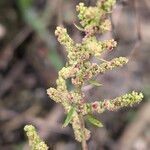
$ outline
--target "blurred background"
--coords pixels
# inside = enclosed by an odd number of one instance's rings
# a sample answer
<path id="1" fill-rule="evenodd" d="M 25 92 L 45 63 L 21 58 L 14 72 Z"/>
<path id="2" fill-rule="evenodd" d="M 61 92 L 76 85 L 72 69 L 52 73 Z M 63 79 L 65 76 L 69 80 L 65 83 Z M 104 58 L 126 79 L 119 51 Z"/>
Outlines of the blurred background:
<path id="1" fill-rule="evenodd" d="M 78 43 L 83 36 L 75 27 L 74 23 L 78 24 L 77 15 L 74 7 L 82 0 L 0 0 L 0 150 L 29 150 L 28 142 L 23 130 L 24 125 L 31 123 L 36 126 L 39 134 L 44 139 L 51 149 L 56 150 L 74 150 L 81 149 L 80 144 L 75 141 L 72 129 L 69 127 L 62 129 L 62 125 L 65 115 L 61 106 L 56 105 L 46 94 L 46 89 L 51 86 L 55 86 L 55 81 L 57 78 L 57 72 L 66 63 L 66 53 L 64 48 L 58 43 L 54 33 L 56 26 L 60 25 L 64 25 L 67 29 L 71 37 Z M 104 128 L 98 128 L 88 125 L 92 132 L 92 136 L 88 143 L 90 150 L 150 150 L 150 0 L 118 0 L 116 5 L 110 18 L 112 22 L 112 31 L 100 36 L 99 39 L 108 39 L 113 37 L 118 43 L 118 47 L 113 51 L 103 55 L 104 60 L 117 56 L 127 56 L 131 61 L 123 68 L 108 72 L 104 75 L 98 76 L 97 79 L 104 86 L 98 87 L 86 86 L 84 88 L 87 98 L 91 101 L 99 99 L 112 98 L 134 90 L 143 92 L 145 97 L 142 103 L 131 108 L 125 108 L 115 112 L 107 112 L 97 116 L 104 124 Z M 94 5 L 96 0 L 84 0 L 87 6 Z"/>

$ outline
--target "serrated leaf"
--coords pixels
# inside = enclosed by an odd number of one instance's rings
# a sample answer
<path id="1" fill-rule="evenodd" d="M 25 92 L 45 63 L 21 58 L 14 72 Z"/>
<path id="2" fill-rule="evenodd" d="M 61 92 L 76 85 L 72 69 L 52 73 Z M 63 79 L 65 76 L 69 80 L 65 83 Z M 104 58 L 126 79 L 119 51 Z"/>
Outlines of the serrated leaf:
<path id="1" fill-rule="evenodd" d="M 72 107 L 68 113 L 63 125 L 63 127 L 66 127 L 71 121 L 73 117 L 73 115 L 75 112 L 75 107 Z"/>
<path id="2" fill-rule="evenodd" d="M 77 29 L 81 31 L 84 31 L 84 28 L 81 27 L 75 24 L 74 24 Z"/>
<path id="3" fill-rule="evenodd" d="M 88 121 L 92 124 L 98 127 L 103 127 L 103 125 L 98 119 L 91 115 L 88 115 L 87 118 Z"/>
<path id="4" fill-rule="evenodd" d="M 99 83 L 95 80 L 89 80 L 88 82 L 93 85 L 96 86 L 100 86 L 103 85 Z"/>

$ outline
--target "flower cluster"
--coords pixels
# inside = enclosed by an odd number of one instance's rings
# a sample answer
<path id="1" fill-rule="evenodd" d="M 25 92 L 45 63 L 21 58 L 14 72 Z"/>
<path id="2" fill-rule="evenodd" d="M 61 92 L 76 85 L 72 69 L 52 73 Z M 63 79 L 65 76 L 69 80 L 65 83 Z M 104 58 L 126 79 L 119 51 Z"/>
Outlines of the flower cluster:
<path id="1" fill-rule="evenodd" d="M 142 93 L 138 93 L 133 91 L 132 93 L 123 95 L 123 96 L 118 97 L 112 100 L 97 101 L 90 103 L 88 103 L 84 104 L 84 106 L 82 110 L 83 115 L 85 115 L 89 113 L 94 112 L 102 113 L 107 110 L 110 111 L 114 111 L 119 109 L 123 107 L 132 106 L 133 106 L 133 104 L 141 102 L 142 98 L 143 100 L 143 95 Z"/>
<path id="2" fill-rule="evenodd" d="M 83 4 L 85 3 L 79 3 L 79 4 L 76 8 L 76 9 L 79 13 L 78 17 L 80 21 L 80 23 L 84 29 L 86 33 L 91 34 L 100 32 L 101 33 L 105 32 L 106 31 L 110 30 L 111 26 L 111 24 L 109 20 L 107 18 L 108 13 L 109 13 L 114 5 L 116 0 L 101 0 L 103 1 L 98 1 L 96 6 L 94 7 L 87 7 Z"/>
<path id="3" fill-rule="evenodd" d="M 84 135 L 86 140 L 88 140 L 90 137 L 90 131 L 89 130 L 85 128 L 81 128 L 81 122 L 79 116 L 76 114 L 75 114 L 73 119 L 72 120 L 72 128 L 74 129 L 75 139 L 80 142 L 81 142 L 83 138 L 83 133 L 82 135 L 83 132 L 86 134 Z"/>
<path id="4" fill-rule="evenodd" d="M 118 57 L 120 58 L 115 58 L 112 60 L 108 62 L 105 62 L 99 65 L 94 63 L 86 63 L 84 67 L 82 68 L 81 68 L 80 72 L 78 72 L 76 73 L 76 77 L 72 79 L 72 83 L 75 85 L 82 85 L 85 81 L 90 79 L 94 77 L 96 75 L 102 73 L 100 74 L 104 73 L 109 70 L 112 70 L 113 68 L 122 66 L 128 62 L 128 59 L 124 57 Z"/>
<path id="5" fill-rule="evenodd" d="M 24 128 L 25 131 L 27 136 L 28 136 L 29 141 L 29 145 L 30 145 L 32 150 L 48 150 L 48 148 L 46 144 L 44 144 L 46 143 L 42 141 L 38 135 L 36 131 L 34 126 L 30 125 L 26 125 Z"/>

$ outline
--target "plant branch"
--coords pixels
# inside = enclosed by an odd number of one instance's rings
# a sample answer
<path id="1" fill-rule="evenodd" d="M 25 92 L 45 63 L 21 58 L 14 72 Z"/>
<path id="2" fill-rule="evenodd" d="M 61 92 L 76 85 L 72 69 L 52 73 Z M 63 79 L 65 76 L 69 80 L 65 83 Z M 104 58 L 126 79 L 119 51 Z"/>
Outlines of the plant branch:
<path id="1" fill-rule="evenodd" d="M 82 115 L 80 115 L 81 128 L 82 132 L 82 150 L 88 150 L 88 147 L 86 139 L 85 127 L 85 123 Z"/>

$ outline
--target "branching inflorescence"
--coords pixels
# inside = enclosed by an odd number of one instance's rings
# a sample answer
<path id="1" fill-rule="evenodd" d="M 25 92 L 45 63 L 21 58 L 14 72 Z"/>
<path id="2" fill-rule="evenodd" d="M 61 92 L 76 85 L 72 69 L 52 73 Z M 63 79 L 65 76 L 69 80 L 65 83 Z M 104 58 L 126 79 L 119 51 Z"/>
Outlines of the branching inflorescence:
<path id="1" fill-rule="evenodd" d="M 133 92 L 116 98 L 112 100 L 97 101 L 89 103 L 86 102 L 84 92 L 82 91 L 82 87 L 92 79 L 99 74 L 103 74 L 107 71 L 114 69 L 117 67 L 121 67 L 127 63 L 128 59 L 124 57 L 115 58 L 109 61 L 104 61 L 99 64 L 90 62 L 92 57 L 101 57 L 101 54 L 106 51 L 111 51 L 115 46 L 116 48 L 117 43 L 114 39 L 102 41 L 100 41 L 96 38 L 96 34 L 101 34 L 111 29 L 111 24 L 107 17 L 111 11 L 115 3 L 115 0 L 101 0 L 97 2 L 96 7 L 85 7 L 84 3 L 80 3 L 76 8 L 78 13 L 78 17 L 80 21 L 81 27 L 75 26 L 80 30 L 85 33 L 85 35 L 80 43 L 75 43 L 70 37 L 64 27 L 57 27 L 55 33 L 57 37 L 59 42 L 66 48 L 67 54 L 67 59 L 66 66 L 61 69 L 58 74 L 58 78 L 56 82 L 57 86 L 56 88 L 48 88 L 47 92 L 50 98 L 56 102 L 62 104 L 67 115 L 64 125 L 64 127 L 70 123 L 73 128 L 76 140 L 82 143 L 82 147 L 84 150 L 87 149 L 86 141 L 90 138 L 90 132 L 85 126 L 84 122 L 85 118 L 89 117 L 90 122 L 96 125 L 101 126 L 100 122 L 90 115 L 94 112 L 102 113 L 107 110 L 112 111 L 116 110 L 122 107 L 130 106 L 141 101 L 143 97 L 142 93 Z M 70 91 L 68 90 L 66 82 L 69 78 L 74 88 Z"/>

